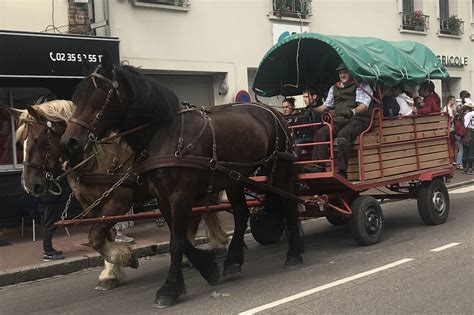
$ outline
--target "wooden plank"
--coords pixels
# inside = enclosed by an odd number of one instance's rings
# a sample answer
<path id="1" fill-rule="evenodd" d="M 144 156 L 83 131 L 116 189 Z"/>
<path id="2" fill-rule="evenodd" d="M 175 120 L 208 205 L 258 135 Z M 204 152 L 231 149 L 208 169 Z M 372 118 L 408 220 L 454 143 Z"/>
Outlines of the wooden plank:
<path id="1" fill-rule="evenodd" d="M 382 157 L 383 161 L 405 157 L 411 156 L 415 156 L 416 154 L 415 144 L 411 144 L 407 145 L 400 145 L 401 148 L 397 151 L 393 150 L 390 152 L 382 153 Z M 441 152 L 448 154 L 448 145 L 446 140 L 444 144 L 439 145 L 424 147 L 418 147 L 418 154 L 421 155 L 430 153 Z M 379 154 L 372 154 L 370 155 L 364 155 L 362 162 L 366 163 L 379 162 Z M 359 160 L 355 156 L 350 158 L 349 164 L 358 164 Z"/>

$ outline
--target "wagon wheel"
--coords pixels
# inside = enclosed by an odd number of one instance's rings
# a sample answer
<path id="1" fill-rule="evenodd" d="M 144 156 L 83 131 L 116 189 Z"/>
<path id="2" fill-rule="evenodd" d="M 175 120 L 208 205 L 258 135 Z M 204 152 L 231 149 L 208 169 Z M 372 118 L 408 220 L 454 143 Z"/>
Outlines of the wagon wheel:
<path id="1" fill-rule="evenodd" d="M 254 238 L 259 244 L 263 245 L 267 245 L 275 243 L 279 241 L 282 237 L 284 229 L 284 223 L 282 218 L 278 215 L 264 211 L 260 211 L 260 212 L 250 217 L 250 226 L 251 232 Z"/>
<path id="2" fill-rule="evenodd" d="M 346 225 L 349 221 L 349 218 L 345 216 L 339 215 L 330 215 L 326 216 L 327 221 L 333 225 L 338 226 Z"/>
<path id="3" fill-rule="evenodd" d="M 376 199 L 371 196 L 367 196 L 363 195 L 356 198 L 351 205 L 352 215 L 349 220 L 349 222 L 352 234 L 358 244 L 364 246 L 376 244 L 380 241 L 384 228 L 384 222 L 383 213 L 380 205 Z"/>
<path id="4" fill-rule="evenodd" d="M 448 218 L 450 207 L 450 203 L 448 191 L 444 183 L 441 179 L 436 179 L 430 182 L 423 182 L 418 189 L 417 199 L 418 211 L 423 222 L 427 225 L 436 225 L 444 223 Z"/>

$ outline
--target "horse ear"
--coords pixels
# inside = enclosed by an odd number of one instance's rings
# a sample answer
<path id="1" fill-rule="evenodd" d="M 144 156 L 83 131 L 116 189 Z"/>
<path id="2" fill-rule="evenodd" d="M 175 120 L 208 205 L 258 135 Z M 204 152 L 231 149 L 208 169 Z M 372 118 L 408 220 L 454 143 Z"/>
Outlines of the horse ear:
<path id="1" fill-rule="evenodd" d="M 43 118 L 41 114 L 34 108 L 30 105 L 28 105 L 27 108 L 28 113 L 38 122 L 43 120 Z"/>
<path id="2" fill-rule="evenodd" d="M 101 62 L 102 67 L 106 72 L 110 72 L 112 71 L 114 67 L 112 58 L 108 52 L 105 51 L 104 50 L 103 55 Z"/>
<path id="3" fill-rule="evenodd" d="M 18 122 L 22 114 L 26 112 L 26 110 L 21 110 L 6 106 L 5 109 L 9 115 L 13 117 L 16 123 L 17 122 Z"/>

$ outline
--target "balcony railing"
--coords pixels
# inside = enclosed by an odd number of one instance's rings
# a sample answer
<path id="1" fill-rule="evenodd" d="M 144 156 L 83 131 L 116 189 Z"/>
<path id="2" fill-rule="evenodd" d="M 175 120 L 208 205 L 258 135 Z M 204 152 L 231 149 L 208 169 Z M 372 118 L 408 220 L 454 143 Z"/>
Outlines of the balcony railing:
<path id="1" fill-rule="evenodd" d="M 312 10 L 311 4 L 311 0 L 273 0 L 273 10 L 272 14 L 277 17 L 285 17 L 300 18 L 307 19 L 311 14 Z"/>
<path id="2" fill-rule="evenodd" d="M 405 30 L 409 30 L 422 32 L 426 32 L 427 29 L 429 29 L 429 16 L 423 14 L 418 11 L 416 12 L 402 12 L 402 29 Z"/>
<path id="3" fill-rule="evenodd" d="M 449 35 L 460 36 L 464 33 L 464 21 L 460 20 L 454 16 L 447 19 L 440 18 L 440 33 L 443 34 Z"/>

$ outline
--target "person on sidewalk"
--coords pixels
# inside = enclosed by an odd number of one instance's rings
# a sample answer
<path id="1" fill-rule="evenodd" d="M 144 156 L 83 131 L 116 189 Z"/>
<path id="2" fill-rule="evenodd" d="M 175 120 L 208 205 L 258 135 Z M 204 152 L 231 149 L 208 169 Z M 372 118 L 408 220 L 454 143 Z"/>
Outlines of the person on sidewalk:
<path id="1" fill-rule="evenodd" d="M 347 179 L 347 166 L 352 143 L 355 139 L 363 130 L 367 129 L 370 123 L 371 113 L 369 109 L 373 92 L 371 88 L 368 84 L 357 84 L 345 65 L 342 62 L 337 68 L 340 80 L 330 88 L 328 95 L 324 104 L 315 109 L 316 113 L 329 110 L 334 111 L 333 137 L 337 139 L 338 156 L 337 157 L 339 174 Z M 328 159 L 328 145 L 316 145 L 313 150 L 313 160 L 323 160 Z M 322 142 L 329 141 L 330 137 L 330 130 L 327 125 L 319 129 L 316 133 L 315 142 Z M 325 172 L 326 163 L 320 161 L 312 171 L 321 172 Z"/>
<path id="2" fill-rule="evenodd" d="M 474 109 L 471 104 L 464 116 L 464 125 L 466 129 L 466 132 L 462 139 L 463 147 L 463 164 L 466 165 L 463 173 L 470 175 L 474 175 L 473 169 L 474 155 Z"/>
<path id="3" fill-rule="evenodd" d="M 115 233 L 116 233 L 115 238 L 115 242 L 129 243 L 133 243 L 134 242 L 134 238 L 127 236 L 123 231 L 123 230 L 134 226 L 134 221 L 124 221 L 122 222 L 118 222 L 118 223 L 114 225 Z M 127 213 L 127 215 L 133 214 L 134 210 L 133 205 Z"/>
<path id="4" fill-rule="evenodd" d="M 63 185 L 62 194 L 58 195 L 55 195 L 49 192 L 49 191 L 37 198 L 38 202 L 38 208 L 41 215 L 42 238 L 43 246 L 43 261 L 50 261 L 61 260 L 65 258 L 63 252 L 58 250 L 54 249 L 52 242 L 53 236 L 56 230 L 54 223 L 58 221 L 64 208 L 65 202 L 64 196 L 68 196 L 67 187 Z"/>

